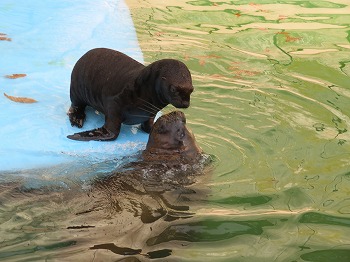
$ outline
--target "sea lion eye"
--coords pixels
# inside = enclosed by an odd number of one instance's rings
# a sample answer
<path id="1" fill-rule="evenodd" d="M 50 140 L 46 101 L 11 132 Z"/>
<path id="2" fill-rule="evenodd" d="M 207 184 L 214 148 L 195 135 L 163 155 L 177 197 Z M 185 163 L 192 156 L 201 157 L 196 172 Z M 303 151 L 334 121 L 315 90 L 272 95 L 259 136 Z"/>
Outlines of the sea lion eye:
<path id="1" fill-rule="evenodd" d="M 175 93 L 176 91 L 176 87 L 174 86 L 170 86 L 170 92 Z"/>

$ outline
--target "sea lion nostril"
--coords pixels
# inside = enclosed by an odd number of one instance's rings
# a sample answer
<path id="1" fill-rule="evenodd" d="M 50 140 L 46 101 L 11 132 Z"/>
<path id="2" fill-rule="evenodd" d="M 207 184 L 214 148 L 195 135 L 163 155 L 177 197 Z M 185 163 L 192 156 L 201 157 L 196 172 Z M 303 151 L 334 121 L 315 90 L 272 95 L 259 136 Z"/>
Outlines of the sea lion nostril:
<path id="1" fill-rule="evenodd" d="M 180 139 L 183 139 L 185 136 L 185 132 L 183 130 L 180 135 Z"/>

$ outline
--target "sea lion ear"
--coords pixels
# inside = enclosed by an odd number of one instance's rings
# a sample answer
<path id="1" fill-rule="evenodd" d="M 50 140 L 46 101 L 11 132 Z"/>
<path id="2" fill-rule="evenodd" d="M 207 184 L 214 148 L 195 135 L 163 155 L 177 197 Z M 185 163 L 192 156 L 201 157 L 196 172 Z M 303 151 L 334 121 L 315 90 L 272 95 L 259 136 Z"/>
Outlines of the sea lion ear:
<path id="1" fill-rule="evenodd" d="M 141 90 L 143 85 L 144 86 L 150 76 L 150 69 L 148 65 L 147 67 L 143 68 L 139 74 L 136 78 L 134 84 L 135 89 L 134 89 L 137 96 L 140 96 L 141 94 Z"/>

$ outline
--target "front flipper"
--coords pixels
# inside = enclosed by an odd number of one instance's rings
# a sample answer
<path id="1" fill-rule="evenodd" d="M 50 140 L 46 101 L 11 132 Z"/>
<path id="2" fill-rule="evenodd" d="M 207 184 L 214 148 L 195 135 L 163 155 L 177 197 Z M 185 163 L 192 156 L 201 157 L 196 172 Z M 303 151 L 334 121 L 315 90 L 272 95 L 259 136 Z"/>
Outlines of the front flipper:
<path id="1" fill-rule="evenodd" d="M 67 114 L 69 117 L 70 122 L 72 126 L 77 126 L 78 128 L 82 128 L 86 117 L 85 110 L 85 106 L 77 106 L 71 105 L 71 106 Z"/>
<path id="2" fill-rule="evenodd" d="M 72 135 L 68 135 L 67 138 L 74 140 L 83 141 L 107 141 L 114 140 L 117 138 L 118 134 L 116 134 L 110 131 L 104 127 L 100 127 L 102 128 L 99 128 L 87 131 L 76 133 Z"/>

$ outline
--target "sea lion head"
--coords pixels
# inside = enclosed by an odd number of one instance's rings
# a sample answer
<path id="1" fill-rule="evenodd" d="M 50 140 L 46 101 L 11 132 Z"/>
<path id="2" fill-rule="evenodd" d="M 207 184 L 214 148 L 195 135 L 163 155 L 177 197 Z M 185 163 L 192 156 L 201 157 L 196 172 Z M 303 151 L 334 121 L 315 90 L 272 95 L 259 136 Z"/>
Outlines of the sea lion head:
<path id="1" fill-rule="evenodd" d="M 180 160 L 182 159 L 190 161 L 196 159 L 202 151 L 200 147 L 196 143 L 194 135 L 186 128 L 186 119 L 184 113 L 180 111 L 174 111 L 160 117 L 153 125 L 146 148 L 143 152 L 143 158 L 146 160 Z"/>
<path id="2" fill-rule="evenodd" d="M 172 105 L 177 108 L 188 108 L 190 104 L 190 96 L 194 89 L 192 84 L 192 80 L 190 72 L 185 64 L 180 61 L 172 59 L 165 59 L 157 61 L 157 67 L 159 68 L 158 75 L 158 79 L 157 84 L 156 91 L 160 100 Z"/>

